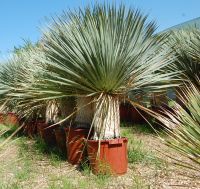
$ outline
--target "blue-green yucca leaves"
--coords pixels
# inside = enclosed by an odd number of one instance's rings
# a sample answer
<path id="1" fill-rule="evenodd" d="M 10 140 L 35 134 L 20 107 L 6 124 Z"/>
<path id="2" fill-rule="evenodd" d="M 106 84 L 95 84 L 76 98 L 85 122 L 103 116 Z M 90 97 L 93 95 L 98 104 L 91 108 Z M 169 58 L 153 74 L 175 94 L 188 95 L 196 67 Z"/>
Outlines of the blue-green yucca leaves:
<path id="1" fill-rule="evenodd" d="M 194 84 L 198 86 L 199 84 L 198 79 L 200 76 L 200 48 L 200 30 L 196 28 L 187 28 L 187 29 L 175 31 L 170 33 L 170 37 L 168 39 L 169 44 L 171 45 L 174 52 L 176 53 L 177 59 L 175 63 L 177 67 L 182 73 L 181 75 L 184 80 L 188 80 L 192 82 Z"/>
<path id="2" fill-rule="evenodd" d="M 28 49 L 21 49 L 20 53 L 18 53 L 11 58 L 6 64 L 2 65 L 0 72 L 0 83 L 1 101 L 4 105 L 8 111 L 16 111 L 20 114 L 25 114 L 28 112 L 30 112 L 35 109 L 42 106 L 42 102 L 38 103 L 37 102 L 38 94 L 32 92 L 32 87 L 36 81 L 37 77 L 41 74 L 40 67 L 37 63 L 33 58 L 32 53 L 36 51 L 37 51 L 37 55 L 39 51 L 40 52 L 37 48 L 32 48 Z"/>
<path id="3" fill-rule="evenodd" d="M 169 147 L 175 149 L 179 153 L 185 157 L 191 160 L 193 163 L 187 161 L 181 160 L 177 160 L 179 164 L 186 167 L 191 168 L 199 172 L 200 170 L 200 90 L 195 85 L 190 82 L 190 85 L 185 86 L 182 90 L 182 95 L 181 99 L 185 105 L 186 110 L 183 107 L 176 103 L 173 109 L 173 112 L 166 111 L 167 117 L 161 116 L 159 120 L 167 127 L 166 132 L 169 138 L 164 138 L 164 140 Z M 176 159 L 176 156 L 171 158 Z"/>
<path id="4" fill-rule="evenodd" d="M 7 87 L 8 90 L 11 90 L 16 91 L 17 89 L 19 90 L 22 88 L 30 86 L 33 82 L 34 84 L 35 79 L 30 69 L 31 68 L 36 66 L 37 65 L 32 62 L 34 62 L 31 58 L 31 56 L 32 50 L 26 50 L 26 51 L 22 49 L 21 52 L 16 55 L 12 55 L 14 56 L 6 63 L 1 66 L 0 75 L 0 84 L 3 86 Z"/>
<path id="5" fill-rule="evenodd" d="M 6 101 L 7 106 L 5 107 L 11 107 L 11 109 L 13 108 L 12 104 L 15 105 L 15 100 L 10 96 L 12 96 L 11 94 L 12 92 L 16 92 L 16 90 L 19 86 L 19 82 L 22 80 L 26 80 L 25 79 L 20 73 L 21 68 L 22 70 L 23 65 L 19 63 L 19 59 L 15 56 L 13 58 L 6 63 L 1 66 L 0 75 L 0 86 L 1 100 L 1 104 L 5 104 Z"/>
<path id="6" fill-rule="evenodd" d="M 45 53 L 48 58 L 44 60 L 50 72 L 46 79 L 49 84 L 53 83 L 60 86 L 58 90 L 62 89 L 61 92 L 67 95 L 95 95 L 103 93 L 112 95 L 115 94 L 124 95 L 131 91 L 136 92 L 143 89 L 149 92 L 163 88 L 171 79 L 174 73 L 170 72 L 167 73 L 166 70 L 173 59 L 170 48 L 163 48 L 164 40 L 168 35 L 156 36 L 152 36 L 156 25 L 152 22 L 146 22 L 147 16 L 142 15 L 138 10 L 126 10 L 124 6 L 117 7 L 107 7 L 98 5 L 91 9 L 87 8 L 76 13 L 65 13 L 62 17 L 58 18 L 54 21 L 54 27 L 44 34 L 43 40 L 45 48 Z"/>
<path id="7" fill-rule="evenodd" d="M 43 77 L 40 79 L 45 82 L 36 82 L 35 89 L 43 93 L 47 93 L 48 98 L 59 98 L 62 96 L 91 97 L 96 100 L 95 110 L 93 123 L 97 125 L 96 130 L 108 132 L 107 126 L 111 125 L 117 133 L 119 129 L 119 101 L 123 98 L 127 98 L 128 93 L 149 95 L 152 91 L 158 91 L 174 84 L 170 83 L 175 73 L 172 63 L 174 58 L 170 47 L 165 46 L 165 39 L 168 35 L 167 34 L 159 35 L 154 35 L 155 27 L 155 22 L 147 22 L 147 16 L 141 14 L 139 10 L 127 9 L 123 6 L 117 8 L 114 6 L 105 6 L 97 5 L 92 8 L 87 8 L 74 13 L 72 12 L 65 13 L 60 17 L 56 18 L 48 31 L 44 33 L 43 40 L 45 57 L 38 56 L 38 61 L 45 65 Z M 102 134 L 99 132 L 95 134 L 99 137 Z M 113 137 L 119 137 L 116 133 Z"/>
<path id="8" fill-rule="evenodd" d="M 22 50 L 17 54 L 16 59 L 12 61 L 12 64 L 9 64 L 9 69 L 13 68 L 14 64 L 14 71 L 15 75 L 12 78 L 13 84 L 12 88 L 10 85 L 11 89 L 8 94 L 6 94 L 5 98 L 10 100 L 7 102 L 15 102 L 15 110 L 19 115 L 28 117 L 31 116 L 36 117 L 41 114 L 44 116 L 45 112 L 45 109 L 50 109 L 51 104 L 54 104 L 55 104 L 54 96 L 53 98 L 54 93 L 58 96 L 56 92 L 52 92 L 51 93 L 51 99 L 46 92 L 45 81 L 41 80 L 41 76 L 45 75 L 43 67 L 46 67 L 42 63 L 37 61 L 36 57 L 39 56 L 41 57 L 45 55 L 41 50 L 41 46 L 37 46 L 28 48 Z M 39 83 L 44 86 L 43 90 L 37 90 L 37 84 L 35 83 Z M 54 85 L 54 91 L 56 91 L 55 87 Z M 47 120 L 51 118 L 49 117 L 48 116 Z M 51 117 L 54 115 L 51 113 Z M 55 107 L 54 105 L 51 107 Z"/>

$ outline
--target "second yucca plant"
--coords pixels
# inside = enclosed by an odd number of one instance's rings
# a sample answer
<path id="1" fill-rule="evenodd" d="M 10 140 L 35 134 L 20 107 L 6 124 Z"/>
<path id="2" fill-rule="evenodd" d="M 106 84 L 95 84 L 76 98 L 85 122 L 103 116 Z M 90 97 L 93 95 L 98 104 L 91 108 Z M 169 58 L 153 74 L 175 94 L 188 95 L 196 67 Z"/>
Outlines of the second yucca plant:
<path id="1" fill-rule="evenodd" d="M 175 150 L 179 154 L 186 158 L 181 160 L 180 158 L 172 157 L 179 165 L 195 170 L 198 174 L 200 170 L 200 90 L 194 85 L 191 82 L 190 85 L 185 86 L 182 90 L 182 94 L 181 99 L 185 105 L 185 109 L 176 102 L 173 108 L 173 112 L 166 111 L 166 116 L 160 116 L 159 119 L 166 127 L 166 132 L 169 137 L 164 139 L 166 145 Z"/>

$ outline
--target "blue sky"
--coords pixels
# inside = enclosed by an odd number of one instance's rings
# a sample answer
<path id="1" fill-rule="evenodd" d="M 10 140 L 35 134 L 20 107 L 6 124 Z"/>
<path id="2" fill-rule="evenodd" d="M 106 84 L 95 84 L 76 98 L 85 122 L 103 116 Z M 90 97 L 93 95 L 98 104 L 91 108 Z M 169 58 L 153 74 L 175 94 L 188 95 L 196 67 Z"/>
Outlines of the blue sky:
<path id="1" fill-rule="evenodd" d="M 40 37 L 41 33 L 40 28 L 44 27 L 45 23 L 45 17 L 49 17 L 56 14 L 60 14 L 62 10 L 71 9 L 84 6 L 96 2 L 116 2 L 117 4 L 122 2 L 128 6 L 139 8 L 145 13 L 149 13 L 149 19 L 153 19 L 156 20 L 158 27 L 158 31 L 161 31 L 165 29 L 175 25 L 192 19 L 200 16 L 200 0 L 111 0 L 104 1 L 106 0 L 1 0 L 0 3 L 0 60 L 5 59 L 14 46 L 18 46 L 24 44 L 23 39 L 32 40 L 30 41 L 36 42 Z"/>

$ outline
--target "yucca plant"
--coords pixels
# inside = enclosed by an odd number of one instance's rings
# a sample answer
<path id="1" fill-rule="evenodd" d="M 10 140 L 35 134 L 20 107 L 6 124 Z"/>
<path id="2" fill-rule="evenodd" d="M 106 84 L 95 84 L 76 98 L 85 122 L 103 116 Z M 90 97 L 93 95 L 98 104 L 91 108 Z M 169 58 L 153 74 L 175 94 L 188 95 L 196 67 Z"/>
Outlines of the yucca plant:
<path id="1" fill-rule="evenodd" d="M 170 45 L 175 53 L 175 55 L 177 58 L 175 62 L 177 69 L 181 71 L 182 72 L 181 76 L 184 82 L 188 81 L 188 80 L 198 87 L 199 87 L 199 83 L 198 78 L 200 78 L 200 58 L 199 54 L 200 50 L 200 29 L 196 28 L 188 28 L 184 29 L 171 32 L 170 33 L 170 37 L 167 39 Z"/>
<path id="2" fill-rule="evenodd" d="M 24 117 L 27 119 L 37 120 L 42 114 L 43 120 L 45 119 L 46 123 L 54 123 L 59 121 L 58 113 L 61 112 L 61 115 L 66 117 L 73 112 L 74 107 L 73 103 L 74 99 L 67 100 L 70 98 L 62 98 L 58 100 L 54 98 L 48 98 L 48 96 L 40 91 L 38 91 L 34 88 L 35 84 L 43 74 L 43 67 L 44 65 L 37 61 L 35 57 L 39 56 L 44 57 L 41 44 L 39 43 L 35 46 L 28 44 L 23 48 L 18 49 L 11 59 L 9 59 L 7 63 L 3 64 L 0 71 L 0 95 L 1 93 L 0 101 L 3 106 L 1 106 L 5 112 L 12 111 L 16 112 L 20 117 Z"/>
<path id="3" fill-rule="evenodd" d="M 175 159 L 178 164 L 185 167 L 196 170 L 198 173 L 200 170 L 200 89 L 196 86 L 190 82 L 190 84 L 186 86 L 182 89 L 182 93 L 181 100 L 185 104 L 186 108 L 184 108 L 177 103 L 176 102 L 173 108 L 172 112 L 166 111 L 166 116 L 160 116 L 159 119 L 165 126 L 168 137 L 163 138 L 166 145 L 173 149 L 186 159 L 178 158 L 173 155 L 171 158 Z M 199 82 L 200 85 L 200 79 Z"/>
<path id="4" fill-rule="evenodd" d="M 34 104 L 25 106 L 27 100 L 30 102 L 28 99 L 34 99 L 34 94 L 29 92 L 28 90 L 32 85 L 40 74 L 39 69 L 39 67 L 32 57 L 31 53 L 36 50 L 32 48 L 28 49 L 23 49 L 19 52 L 21 53 L 14 54 L 12 58 L 8 60 L 9 61 L 1 66 L 0 75 L 0 87 L 1 99 L 0 97 L 1 104 L 4 104 L 5 109 L 8 111 L 12 111 L 17 112 L 22 115 L 26 115 L 28 111 L 27 112 L 27 108 L 30 112 L 35 110 L 38 109 Z M 38 107 L 43 107 L 43 103 L 39 102 L 41 103 L 36 105 L 40 106 Z M 22 106 L 21 102 L 23 102 L 24 106 Z"/>
<path id="5" fill-rule="evenodd" d="M 95 132 L 93 139 L 104 139 L 120 137 L 120 129 L 119 104 L 122 99 L 129 100 L 129 96 L 142 95 L 148 95 L 155 91 L 159 91 L 174 84 L 169 84 L 175 74 L 170 70 L 174 69 L 172 64 L 174 57 L 169 47 L 165 45 L 165 38 L 169 36 L 167 34 L 159 35 L 153 35 L 156 28 L 155 22 L 147 22 L 147 16 L 142 14 L 139 10 L 127 9 L 122 5 L 118 7 L 112 6 L 96 5 L 92 7 L 88 7 L 74 12 L 65 12 L 62 16 L 55 18 L 52 24 L 44 34 L 42 40 L 44 48 L 45 58 L 37 56 L 37 61 L 45 64 L 44 73 L 40 81 L 35 84 L 34 89 L 44 94 L 50 98 L 58 98 L 66 96 L 73 96 L 77 98 L 77 113 L 81 112 L 89 114 L 86 116 L 79 116 L 83 119 L 86 118 L 94 128 Z M 91 106 L 86 110 L 83 109 Z"/>

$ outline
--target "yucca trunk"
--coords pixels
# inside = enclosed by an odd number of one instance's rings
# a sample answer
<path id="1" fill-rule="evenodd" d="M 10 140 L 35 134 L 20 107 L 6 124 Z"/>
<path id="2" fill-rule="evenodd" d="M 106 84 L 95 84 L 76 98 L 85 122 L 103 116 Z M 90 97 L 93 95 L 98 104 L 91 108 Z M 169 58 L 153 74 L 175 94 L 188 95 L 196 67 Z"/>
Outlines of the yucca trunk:
<path id="1" fill-rule="evenodd" d="M 75 121 L 77 129 L 78 128 L 90 128 L 91 124 L 93 119 L 94 111 L 92 100 L 92 98 L 88 97 L 79 97 L 76 99 L 76 103 L 77 111 Z"/>
<path id="2" fill-rule="evenodd" d="M 111 96 L 108 96 L 104 98 L 102 102 L 97 102 L 95 109 L 94 122 L 94 138 L 95 140 L 104 139 L 111 139 L 120 137 L 120 122 L 119 103 L 119 99 Z"/>
<path id="3" fill-rule="evenodd" d="M 61 119 L 65 119 L 72 114 L 75 110 L 75 99 L 72 97 L 68 97 L 70 98 L 65 98 L 61 99 L 59 108 L 60 108 Z M 74 116 L 71 117 L 65 121 L 60 124 L 63 126 L 68 126 L 73 122 L 74 118 Z"/>
<path id="4" fill-rule="evenodd" d="M 45 118 L 46 116 L 46 121 L 44 122 L 49 123 L 55 123 L 59 121 L 58 114 L 59 110 L 57 102 L 53 101 L 47 103 Z"/>

